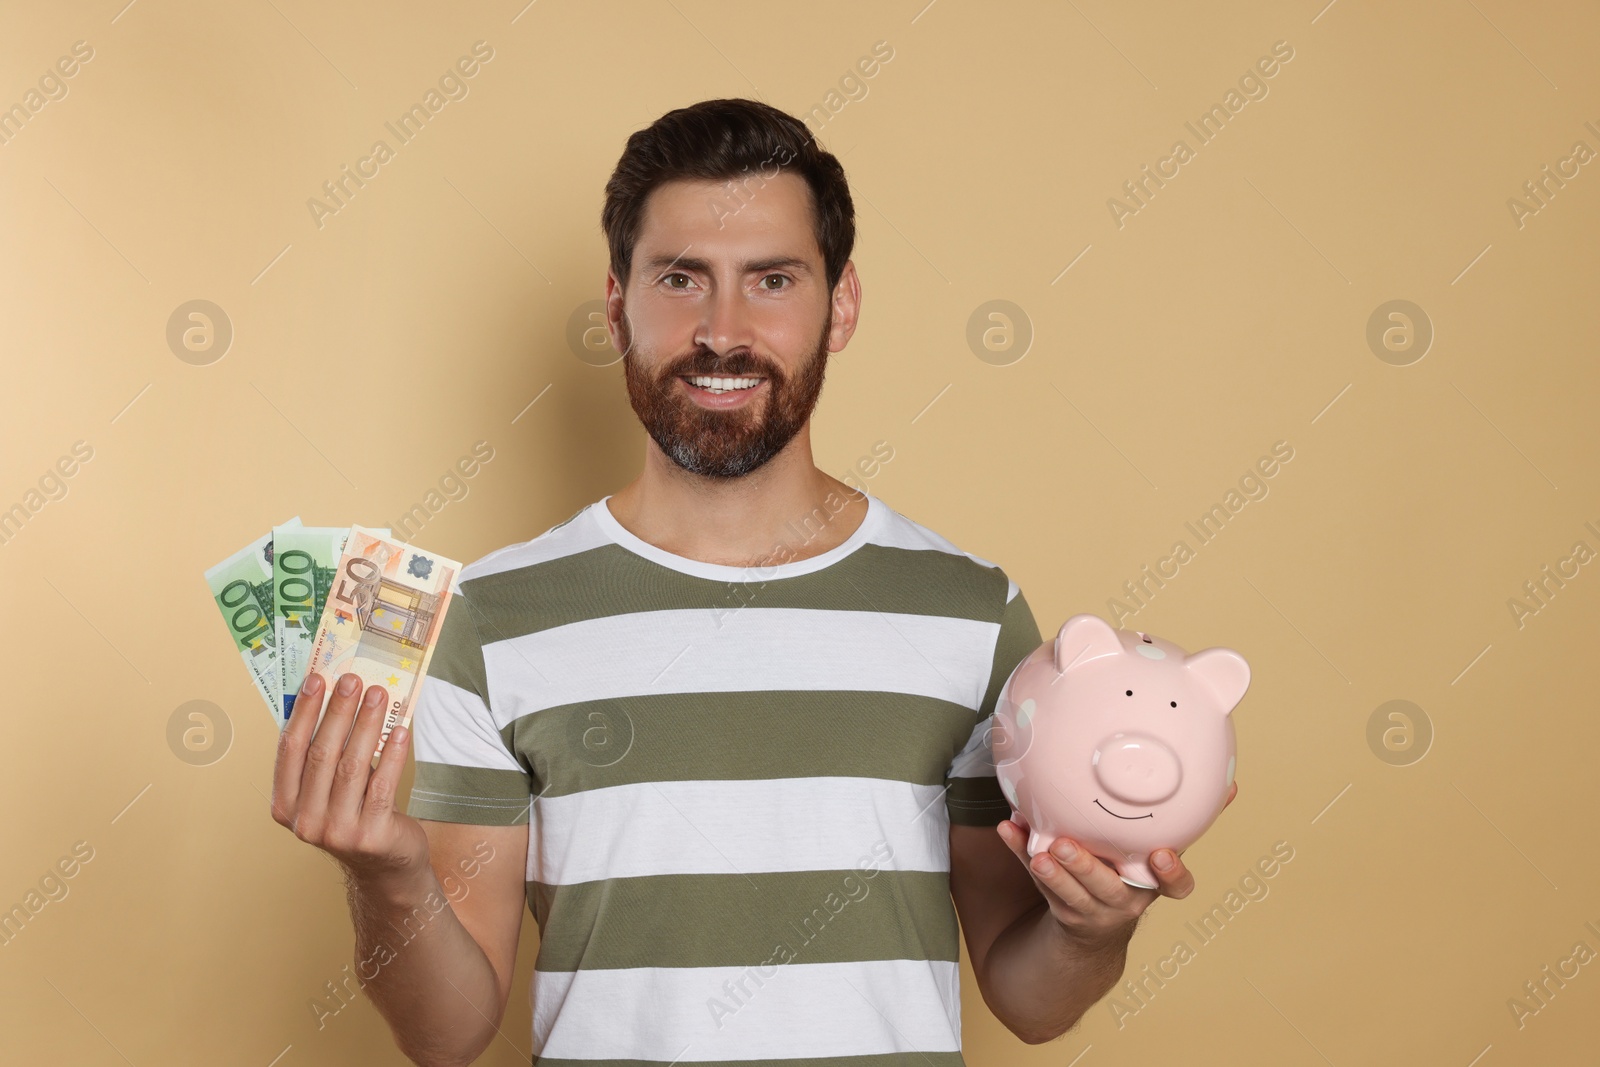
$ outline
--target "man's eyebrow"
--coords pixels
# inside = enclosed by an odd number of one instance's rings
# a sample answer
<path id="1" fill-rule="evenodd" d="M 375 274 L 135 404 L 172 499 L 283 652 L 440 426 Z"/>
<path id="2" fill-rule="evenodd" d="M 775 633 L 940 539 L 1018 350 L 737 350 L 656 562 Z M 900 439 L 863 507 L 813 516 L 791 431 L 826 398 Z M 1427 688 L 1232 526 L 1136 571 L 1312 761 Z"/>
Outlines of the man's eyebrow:
<path id="1" fill-rule="evenodd" d="M 712 267 L 709 261 L 703 258 L 678 255 L 655 254 L 645 258 L 640 266 L 647 275 L 658 276 L 664 271 L 677 269 L 702 273 L 711 273 Z M 740 272 L 745 274 L 782 269 L 808 276 L 812 273 L 810 264 L 802 258 L 791 256 L 776 256 L 746 261 L 740 264 Z"/>

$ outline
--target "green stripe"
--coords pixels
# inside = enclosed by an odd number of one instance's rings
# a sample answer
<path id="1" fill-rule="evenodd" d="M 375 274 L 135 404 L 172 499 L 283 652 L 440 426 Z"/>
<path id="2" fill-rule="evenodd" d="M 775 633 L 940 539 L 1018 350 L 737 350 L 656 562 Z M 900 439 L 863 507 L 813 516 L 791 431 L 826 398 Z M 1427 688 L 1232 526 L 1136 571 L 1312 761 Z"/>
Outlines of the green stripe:
<path id="1" fill-rule="evenodd" d="M 1044 642 L 1033 613 L 1021 589 L 1007 605 L 1003 614 L 992 663 L 990 683 L 979 711 L 979 719 L 986 719 L 993 713 L 1000 692 L 1013 670 Z"/>
<path id="2" fill-rule="evenodd" d="M 1014 669 L 1043 643 L 1035 616 L 1020 589 L 1005 609 L 991 667 L 990 682 L 978 714 L 979 722 L 988 719 L 996 707 L 999 694 Z M 993 826 L 1010 817 L 1012 807 L 1002 792 L 997 777 L 977 776 L 969 778 L 952 778 L 946 798 L 946 807 L 952 824 L 984 827 Z"/>
<path id="3" fill-rule="evenodd" d="M 521 717 L 501 730 L 507 748 L 521 754 L 534 773 L 533 791 L 548 796 L 564 796 L 594 788 L 659 781 L 728 780 L 830 776 L 862 776 L 925 784 L 943 784 L 943 773 L 968 740 L 976 720 L 973 710 L 955 703 L 918 695 L 886 692 L 765 690 L 651 695 L 591 701 L 542 709 Z"/>
<path id="4" fill-rule="evenodd" d="M 488 688 L 485 662 L 482 654 L 480 634 L 477 628 L 478 609 L 463 592 L 452 596 L 431 657 L 428 662 L 428 678 L 441 679 L 459 688 L 476 694 L 487 703 Z"/>
<path id="5" fill-rule="evenodd" d="M 518 825 L 528 822 L 531 797 L 527 776 L 518 771 L 465 767 L 417 760 L 411 793 L 406 806 L 406 813 L 414 818 L 488 825 Z"/>
<path id="6" fill-rule="evenodd" d="M 972 826 L 993 826 L 1010 817 L 1012 808 L 1000 788 L 997 777 L 979 776 L 970 778 L 956 777 L 950 778 L 950 788 L 946 795 L 946 807 L 952 824 Z"/>
<path id="7" fill-rule="evenodd" d="M 946 873 L 868 868 L 869 879 L 857 870 L 669 875 L 617 878 L 559 886 L 528 882 L 526 900 L 542 930 L 536 968 L 543 971 L 653 967 L 763 966 L 774 962 L 829 963 L 892 959 L 958 960 L 958 930 Z"/>
<path id="8" fill-rule="evenodd" d="M 483 640 L 490 644 L 577 622 L 637 612 L 694 609 L 718 611 L 724 624 L 745 607 L 804 608 L 873 611 L 951 617 L 993 623 L 1009 583 L 1002 571 L 941 550 L 893 548 L 869 543 L 824 570 L 780 580 L 763 580 L 764 571 L 752 567 L 749 581 L 725 582 L 683 574 L 611 544 L 461 583 L 475 606 L 474 617 Z"/>

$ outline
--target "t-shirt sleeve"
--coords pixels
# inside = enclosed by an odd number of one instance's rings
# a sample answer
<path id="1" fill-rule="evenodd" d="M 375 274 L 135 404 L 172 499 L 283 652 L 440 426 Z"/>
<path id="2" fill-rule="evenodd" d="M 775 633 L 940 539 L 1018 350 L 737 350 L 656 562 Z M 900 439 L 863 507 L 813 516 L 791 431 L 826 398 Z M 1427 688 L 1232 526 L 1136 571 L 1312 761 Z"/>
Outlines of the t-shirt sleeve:
<path id="1" fill-rule="evenodd" d="M 412 714 L 415 776 L 407 807 L 408 814 L 419 819 L 487 825 L 514 825 L 528 822 L 531 802 L 530 778 L 508 746 L 491 709 L 484 653 L 476 620 L 477 611 L 465 589 L 452 598 Z"/>
<path id="2" fill-rule="evenodd" d="M 1001 618 L 988 684 L 973 732 L 963 750 L 956 756 L 947 772 L 946 806 L 952 825 L 994 826 L 1010 816 L 1011 806 L 1001 791 L 994 766 L 991 743 L 994 724 L 993 716 L 1000 692 L 1015 667 L 1043 642 L 1032 610 L 1016 583 L 1007 579 L 1008 599 Z"/>

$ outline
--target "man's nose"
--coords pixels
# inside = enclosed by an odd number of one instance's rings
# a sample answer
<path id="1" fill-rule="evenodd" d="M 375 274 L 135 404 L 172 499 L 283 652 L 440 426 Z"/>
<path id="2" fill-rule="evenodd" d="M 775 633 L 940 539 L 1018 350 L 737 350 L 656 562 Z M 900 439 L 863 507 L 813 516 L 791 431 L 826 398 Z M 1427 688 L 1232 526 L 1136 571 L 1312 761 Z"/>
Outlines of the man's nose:
<path id="1" fill-rule="evenodd" d="M 754 318 L 743 293 L 721 284 L 702 304 L 702 318 L 697 330 L 696 342 L 720 355 L 742 348 L 751 349 L 755 345 Z"/>

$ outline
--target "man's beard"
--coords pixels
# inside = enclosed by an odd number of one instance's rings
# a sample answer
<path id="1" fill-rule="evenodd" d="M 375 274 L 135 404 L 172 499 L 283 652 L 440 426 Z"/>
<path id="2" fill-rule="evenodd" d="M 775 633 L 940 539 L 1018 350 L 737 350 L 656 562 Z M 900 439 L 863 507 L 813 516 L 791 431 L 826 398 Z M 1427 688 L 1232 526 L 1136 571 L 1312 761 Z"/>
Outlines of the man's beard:
<path id="1" fill-rule="evenodd" d="M 663 453 L 690 474 L 723 479 L 741 477 L 759 469 L 791 441 L 813 413 L 822 389 L 828 354 L 829 322 L 825 325 L 814 352 L 791 381 L 777 365 L 744 349 L 722 361 L 712 352 L 702 347 L 665 366 L 653 379 L 638 363 L 630 337 L 623 363 L 630 402 L 637 416 Z M 681 388 L 677 379 L 681 376 L 763 377 L 768 394 L 764 403 L 748 404 L 736 409 L 719 410 L 699 407 Z"/>

